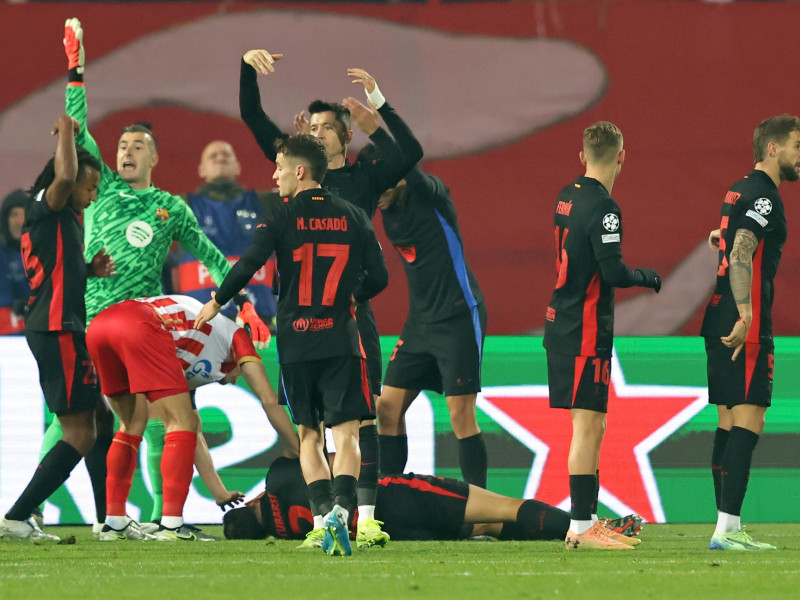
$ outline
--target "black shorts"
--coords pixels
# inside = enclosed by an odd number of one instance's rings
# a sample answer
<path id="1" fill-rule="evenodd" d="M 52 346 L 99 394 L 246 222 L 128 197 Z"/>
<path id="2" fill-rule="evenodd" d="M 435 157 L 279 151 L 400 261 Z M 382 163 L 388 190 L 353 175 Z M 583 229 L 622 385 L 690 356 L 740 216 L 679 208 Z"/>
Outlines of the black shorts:
<path id="1" fill-rule="evenodd" d="M 469 494 L 469 484 L 458 480 L 425 475 L 403 474 L 379 479 L 375 518 L 384 522 L 383 530 L 387 532 L 393 540 L 455 540 L 461 538 L 466 507 Z"/>
<path id="2" fill-rule="evenodd" d="M 354 356 L 338 356 L 325 359 L 286 364 L 282 365 L 281 384 L 288 400 L 287 405 L 295 424 L 316 428 L 321 422 L 330 427 L 349 421 L 371 419 L 375 418 L 373 401 L 368 382 L 365 360 Z"/>
<path id="3" fill-rule="evenodd" d="M 598 357 L 574 356 L 547 351 L 548 380 L 550 403 L 551 408 L 582 409 L 603 413 L 607 413 L 610 376 L 610 358 Z"/>
<path id="4" fill-rule="evenodd" d="M 382 358 L 380 340 L 373 312 L 369 301 L 359 305 L 356 311 L 356 320 L 359 332 L 360 339 L 366 356 L 367 369 L 370 386 L 373 395 L 380 395 L 382 382 Z"/>
<path id="5" fill-rule="evenodd" d="M 49 410 L 56 415 L 77 413 L 96 409 L 100 396 L 96 373 L 88 352 L 85 333 L 81 331 L 33 331 L 25 329 L 25 338 L 38 364 L 40 384 Z"/>
<path id="6" fill-rule="evenodd" d="M 706 338 L 707 368 L 709 404 L 723 405 L 729 408 L 743 403 L 765 407 L 770 407 L 773 387 L 774 353 L 774 343 L 752 344 L 746 343 L 736 360 L 732 362 L 733 349 L 727 348 L 718 338 Z"/>
<path id="7" fill-rule="evenodd" d="M 485 305 L 481 304 L 469 312 L 433 323 L 419 323 L 412 318 L 408 319 L 388 364 L 384 383 L 389 386 L 409 390 L 430 390 L 450 396 L 477 394 L 481 389 L 481 363 L 486 321 Z"/>

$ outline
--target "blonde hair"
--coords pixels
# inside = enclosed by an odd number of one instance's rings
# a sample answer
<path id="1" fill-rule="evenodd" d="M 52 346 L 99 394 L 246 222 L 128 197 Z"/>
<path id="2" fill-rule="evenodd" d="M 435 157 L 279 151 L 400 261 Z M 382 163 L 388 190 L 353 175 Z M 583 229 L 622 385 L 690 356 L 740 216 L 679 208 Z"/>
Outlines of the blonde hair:
<path id="1" fill-rule="evenodd" d="M 623 146 L 623 137 L 621 132 L 617 126 L 610 122 L 604 121 L 599 121 L 584 130 L 583 137 L 583 151 L 589 161 L 602 163 L 609 162 L 614 159 Z"/>

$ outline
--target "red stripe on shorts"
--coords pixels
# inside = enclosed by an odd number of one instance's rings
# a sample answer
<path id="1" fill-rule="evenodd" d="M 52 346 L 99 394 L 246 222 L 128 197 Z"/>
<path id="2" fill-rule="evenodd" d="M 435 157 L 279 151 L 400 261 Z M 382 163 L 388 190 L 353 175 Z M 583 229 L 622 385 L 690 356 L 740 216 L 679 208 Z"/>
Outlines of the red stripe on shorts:
<path id="1" fill-rule="evenodd" d="M 60 332 L 58 335 L 63 373 L 66 388 L 67 408 L 71 408 L 71 393 L 73 385 L 75 369 L 76 357 L 72 334 L 71 332 Z"/>
<path id="2" fill-rule="evenodd" d="M 397 484 L 404 485 L 411 488 L 440 495 L 464 499 L 466 499 L 466 497 L 433 485 L 425 480 L 417 479 L 407 479 L 399 477 L 384 477 L 379 480 L 379 485 L 387 486 L 390 484 Z"/>

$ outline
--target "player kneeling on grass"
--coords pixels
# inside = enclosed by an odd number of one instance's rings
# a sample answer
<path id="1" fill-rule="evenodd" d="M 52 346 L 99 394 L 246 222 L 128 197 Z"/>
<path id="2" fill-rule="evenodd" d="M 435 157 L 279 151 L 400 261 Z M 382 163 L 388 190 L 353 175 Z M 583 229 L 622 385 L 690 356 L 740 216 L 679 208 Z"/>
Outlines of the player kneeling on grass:
<path id="1" fill-rule="evenodd" d="M 224 280 L 214 298 L 204 306 L 194 325 L 200 329 L 232 297 L 275 252 L 281 284 L 277 315 L 278 345 L 284 390 L 300 439 L 300 459 L 314 513 L 324 517 L 326 531 L 322 549 L 331 555 L 351 555 L 347 524 L 356 507 L 356 486 L 360 468 L 359 421 L 375 417 L 364 355 L 356 321 L 357 304 L 373 297 L 388 285 L 388 274 L 375 233 L 365 213 L 319 186 L 327 170 L 327 153 L 322 142 L 308 135 L 298 135 L 276 143 L 276 170 L 273 176 L 282 197 L 291 197 L 290 202 L 280 205 L 259 224 L 250 247 Z M 322 424 L 331 428 L 338 455 L 331 472 L 323 453 Z"/>
<path id="2" fill-rule="evenodd" d="M 375 513 L 393 540 L 454 540 L 486 535 L 503 540 L 548 540 L 563 539 L 569 527 L 569 513 L 539 501 L 506 497 L 458 480 L 425 475 L 405 474 L 380 478 Z M 298 461 L 279 457 L 273 462 L 267 474 L 265 492 L 242 507 L 228 511 L 224 518 L 224 534 L 227 539 L 262 539 L 269 535 L 285 539 L 306 539 L 300 548 L 321 547 L 324 529 L 312 515 L 306 490 Z M 638 533 L 642 519 L 635 514 L 624 518 L 608 522 L 608 526 L 630 534 Z"/>

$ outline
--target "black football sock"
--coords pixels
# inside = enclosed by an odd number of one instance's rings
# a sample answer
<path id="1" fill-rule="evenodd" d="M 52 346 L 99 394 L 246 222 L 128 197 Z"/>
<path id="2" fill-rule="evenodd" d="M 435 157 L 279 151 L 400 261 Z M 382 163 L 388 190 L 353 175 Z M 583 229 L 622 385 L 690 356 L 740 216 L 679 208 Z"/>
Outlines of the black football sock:
<path id="1" fill-rule="evenodd" d="M 487 463 L 488 461 L 485 443 L 482 437 L 482 432 L 478 434 L 458 440 L 459 454 L 459 463 L 464 481 L 482 488 L 486 488 L 487 476 Z"/>
<path id="2" fill-rule="evenodd" d="M 312 516 L 324 516 L 331 511 L 333 504 L 333 494 L 332 483 L 330 479 L 324 479 L 312 482 L 307 485 L 308 489 L 309 502 Z"/>
<path id="3" fill-rule="evenodd" d="M 26 488 L 6 515 L 6 519 L 23 521 L 29 518 L 33 509 L 52 495 L 66 480 L 74 468 L 82 458 L 81 454 L 72 446 L 60 439 L 56 444 L 43 458 Z"/>
<path id="4" fill-rule="evenodd" d="M 96 519 L 98 523 L 104 523 L 106 516 L 106 497 L 107 455 L 114 436 L 113 432 L 110 434 L 99 434 L 93 446 L 84 459 L 91 482 L 93 490 L 96 513 Z"/>
<path id="5" fill-rule="evenodd" d="M 749 430 L 738 427 L 732 427 L 721 463 L 721 488 L 720 511 L 728 514 L 737 516 L 741 514 L 741 509 L 746 492 L 750 471 L 753 451 L 759 439 L 759 435 Z"/>
<path id="6" fill-rule="evenodd" d="M 394 436 L 386 435 L 379 435 L 380 453 L 379 451 L 380 469 L 381 474 L 386 475 L 394 475 L 403 473 L 408 459 L 408 439 L 406 434 Z"/>
<path id="7" fill-rule="evenodd" d="M 352 518 L 354 514 L 356 506 L 356 493 L 357 479 L 349 475 L 339 475 L 334 477 L 333 482 L 333 488 L 334 504 L 337 504 L 348 511 L 349 517 Z"/>
<path id="8" fill-rule="evenodd" d="M 596 482 L 594 499 L 593 503 L 590 508 L 592 515 L 596 515 L 598 510 L 599 500 L 599 491 L 600 487 L 599 480 L 599 468 L 596 471 Z"/>
<path id="9" fill-rule="evenodd" d="M 730 431 L 718 427 L 715 432 L 711 460 L 711 466 L 717 510 L 720 510 L 722 482 L 721 473 L 721 468 L 722 460 L 729 437 Z"/>
<path id="10" fill-rule="evenodd" d="M 570 516 L 567 512 L 539 501 L 526 499 L 520 507 L 517 516 L 516 522 L 508 522 L 503 524 L 499 539 L 504 540 L 541 540 L 564 539 L 569 528 Z"/>
<path id="11" fill-rule="evenodd" d="M 570 475 L 569 480 L 571 500 L 571 519 L 578 521 L 587 521 L 591 520 L 591 506 L 596 490 L 596 475 Z"/>
<path id="12" fill-rule="evenodd" d="M 376 503 L 378 479 L 378 468 L 380 456 L 380 450 L 376 425 L 366 425 L 359 428 L 359 443 L 361 454 L 361 467 L 357 485 L 357 500 L 359 506 L 368 505 L 374 506 Z"/>

